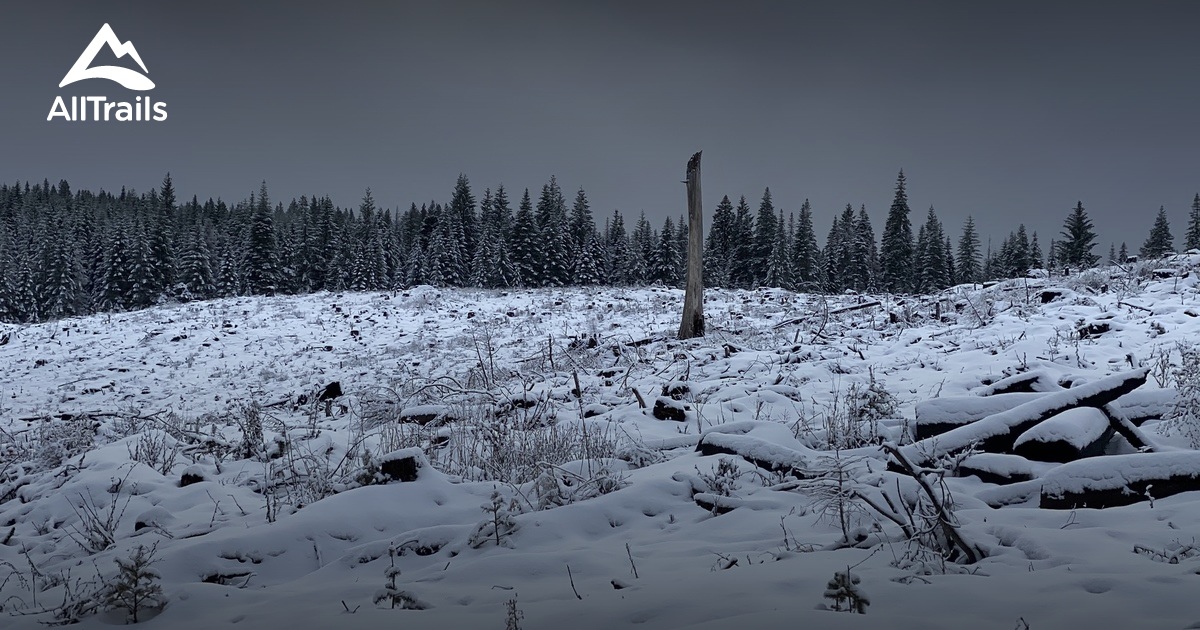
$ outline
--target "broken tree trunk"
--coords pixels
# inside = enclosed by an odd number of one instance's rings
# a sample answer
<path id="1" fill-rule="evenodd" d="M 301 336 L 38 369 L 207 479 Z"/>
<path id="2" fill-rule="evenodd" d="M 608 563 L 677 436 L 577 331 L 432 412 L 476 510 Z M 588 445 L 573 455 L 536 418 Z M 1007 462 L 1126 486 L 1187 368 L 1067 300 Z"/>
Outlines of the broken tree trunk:
<path id="1" fill-rule="evenodd" d="M 679 335 L 680 340 L 704 336 L 702 260 L 703 250 L 703 210 L 701 198 L 700 169 L 701 152 L 697 151 L 687 163 L 686 186 L 689 221 L 688 225 L 689 233 L 687 260 L 687 271 L 683 314 Z"/>
<path id="2" fill-rule="evenodd" d="M 947 455 L 951 455 L 975 446 L 986 452 L 1011 452 L 1017 437 L 1037 424 L 1066 410 L 1078 407 L 1092 407 L 1101 408 L 1145 383 L 1150 368 L 1143 368 L 1129 372 L 1114 375 L 1067 390 L 1050 393 L 1029 402 L 933 437 L 913 443 L 902 448 L 906 456 L 918 465 L 925 465 Z"/>

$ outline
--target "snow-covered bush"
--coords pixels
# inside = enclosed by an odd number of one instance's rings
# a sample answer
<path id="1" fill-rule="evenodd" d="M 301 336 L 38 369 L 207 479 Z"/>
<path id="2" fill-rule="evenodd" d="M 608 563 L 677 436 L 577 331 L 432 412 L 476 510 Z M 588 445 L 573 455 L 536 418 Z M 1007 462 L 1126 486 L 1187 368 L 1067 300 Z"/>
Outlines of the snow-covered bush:
<path id="1" fill-rule="evenodd" d="M 32 453 L 35 463 L 46 469 L 56 468 L 68 460 L 87 452 L 94 446 L 96 433 L 92 422 L 87 416 L 76 416 L 65 420 L 55 419 L 45 421 L 39 424 L 32 439 Z"/>
<path id="2" fill-rule="evenodd" d="M 180 452 L 180 446 L 178 442 L 163 431 L 157 430 L 148 430 L 141 433 L 126 445 L 130 460 L 144 464 L 165 476 L 170 475 L 175 465 Z"/>
<path id="3" fill-rule="evenodd" d="M 1169 431 L 1187 438 L 1192 448 L 1200 449 L 1200 347 L 1189 343 L 1180 342 L 1177 347 L 1180 355 L 1180 365 L 1172 371 L 1178 391 L 1178 396 L 1172 412 L 1164 424 Z"/>
<path id="4" fill-rule="evenodd" d="M 872 444 L 878 444 L 881 438 L 880 421 L 884 419 L 894 417 L 899 402 L 875 376 L 872 369 L 867 384 L 852 383 L 844 394 L 834 399 L 824 416 L 826 433 L 826 448 L 833 449 L 855 448 Z"/>
<path id="5" fill-rule="evenodd" d="M 831 454 L 820 456 L 811 470 L 805 471 L 808 478 L 802 486 L 807 494 L 814 499 L 814 511 L 838 527 L 842 533 L 844 541 L 850 543 L 851 531 L 866 514 L 866 510 L 857 499 L 859 483 L 857 480 L 865 470 L 865 464 L 860 457 L 843 457 L 840 451 L 835 451 Z"/>
<path id="6" fill-rule="evenodd" d="M 264 438 L 261 408 L 256 402 L 240 406 L 237 421 L 242 433 L 242 440 L 239 455 L 241 459 L 252 459 L 261 455 L 264 447 Z"/>
<path id="7" fill-rule="evenodd" d="M 838 571 L 828 583 L 823 596 L 829 601 L 828 609 L 838 612 L 847 612 L 865 614 L 866 608 L 870 603 L 869 598 L 860 586 L 861 579 L 848 570 Z"/>
<path id="8" fill-rule="evenodd" d="M 699 479 L 705 483 L 710 493 L 728 497 L 733 495 L 737 488 L 739 478 L 742 474 L 732 458 L 722 456 L 708 473 L 696 468 Z"/>

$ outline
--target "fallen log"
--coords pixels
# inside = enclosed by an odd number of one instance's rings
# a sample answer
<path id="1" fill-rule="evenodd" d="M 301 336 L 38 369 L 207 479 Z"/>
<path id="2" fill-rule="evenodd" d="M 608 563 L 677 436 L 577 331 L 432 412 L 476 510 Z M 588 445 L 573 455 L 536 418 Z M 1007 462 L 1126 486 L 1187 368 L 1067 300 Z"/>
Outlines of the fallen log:
<path id="1" fill-rule="evenodd" d="M 1037 477 L 1038 465 L 1019 455 L 980 453 L 966 458 L 958 466 L 956 476 L 961 477 L 975 476 L 985 483 L 991 483 L 999 485 L 1006 485 L 1030 481 Z"/>
<path id="2" fill-rule="evenodd" d="M 1030 392 L 1005 393 L 988 396 L 959 396 L 934 398 L 918 402 L 915 407 L 915 418 L 913 430 L 915 440 L 921 440 L 945 433 L 951 430 L 983 419 L 991 415 L 1009 410 L 1038 398 L 1044 394 Z"/>
<path id="3" fill-rule="evenodd" d="M 735 435 L 724 433 L 711 432 L 703 435 L 696 447 L 696 451 L 705 456 L 724 454 L 738 456 L 762 469 L 773 472 L 784 471 L 799 479 L 809 478 L 805 473 L 807 466 L 804 456 L 801 452 L 757 438 L 745 435 Z"/>
<path id="4" fill-rule="evenodd" d="M 1161 498 L 1189 491 L 1200 491 L 1200 451 L 1175 451 L 1171 452 L 1127 454 L 1077 461 L 1054 468 L 1043 477 L 1039 506 L 1046 509 L 1106 508 L 1123 506 Z"/>
<path id="5" fill-rule="evenodd" d="M 1137 426 L 1131 421 L 1123 408 L 1119 407 L 1119 403 L 1115 402 L 1102 406 L 1100 410 L 1115 432 L 1123 437 L 1132 446 L 1140 451 L 1155 452 L 1159 450 L 1150 439 L 1145 436 Z"/>
<path id="6" fill-rule="evenodd" d="M 1057 391 L 1062 389 L 1050 375 L 1043 371 L 1038 370 L 1019 374 L 1005 378 L 990 384 L 975 393 L 979 396 L 991 396 L 1012 393 L 1047 393 Z"/>
<path id="7" fill-rule="evenodd" d="M 1115 432 L 1104 412 L 1093 407 L 1079 407 L 1064 411 L 1034 426 L 1020 435 L 1014 442 L 1013 454 L 1035 461 L 1064 463 L 1103 454 L 1106 445 Z"/>
<path id="8" fill-rule="evenodd" d="M 1114 403 L 1123 413 L 1126 418 L 1135 426 L 1140 426 L 1149 419 L 1160 419 L 1170 414 L 1176 403 L 1178 396 L 1177 390 L 1173 388 L 1165 388 L 1163 389 L 1150 389 L 1138 390 L 1120 398 Z"/>
<path id="9" fill-rule="evenodd" d="M 881 306 L 881 303 L 877 301 L 873 301 L 840 308 L 829 311 L 828 315 L 837 315 Z"/>
<path id="10" fill-rule="evenodd" d="M 1037 424 L 1064 411 L 1078 407 L 1101 407 L 1130 392 L 1145 383 L 1150 368 L 1142 368 L 1137 370 L 1107 377 L 1066 390 L 1047 394 L 1007 411 L 991 415 L 974 423 L 954 429 L 935 437 L 915 442 L 902 448 L 904 455 L 918 465 L 926 465 L 944 456 L 951 455 L 975 446 L 986 452 L 1011 452 L 1017 437 Z"/>

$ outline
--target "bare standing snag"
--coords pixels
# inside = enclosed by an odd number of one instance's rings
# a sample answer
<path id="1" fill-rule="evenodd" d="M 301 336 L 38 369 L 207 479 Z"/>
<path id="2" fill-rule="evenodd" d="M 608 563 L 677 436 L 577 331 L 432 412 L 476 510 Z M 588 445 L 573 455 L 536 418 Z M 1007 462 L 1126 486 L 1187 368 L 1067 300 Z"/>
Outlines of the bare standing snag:
<path id="1" fill-rule="evenodd" d="M 689 216 L 689 232 L 684 309 L 679 335 L 680 340 L 704 336 L 702 261 L 703 249 L 703 208 L 701 198 L 700 171 L 701 152 L 697 151 L 689 160 L 685 179 Z"/>

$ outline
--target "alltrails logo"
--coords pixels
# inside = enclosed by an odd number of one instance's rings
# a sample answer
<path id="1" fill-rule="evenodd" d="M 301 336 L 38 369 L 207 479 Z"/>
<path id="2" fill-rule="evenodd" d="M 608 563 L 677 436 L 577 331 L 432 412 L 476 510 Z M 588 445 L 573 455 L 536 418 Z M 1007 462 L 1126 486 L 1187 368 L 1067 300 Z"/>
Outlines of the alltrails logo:
<path id="1" fill-rule="evenodd" d="M 121 42 L 107 22 L 101 28 L 59 84 L 61 88 L 76 82 L 91 79 L 106 79 L 117 83 L 130 90 L 145 91 L 153 89 L 156 85 L 145 75 L 149 72 L 132 42 Z M 68 121 L 163 121 L 167 119 L 166 102 L 153 102 L 150 96 L 137 96 L 133 102 L 110 101 L 104 96 L 72 96 L 68 103 L 61 95 L 56 97 L 46 121 L 60 117 Z M 91 66 L 96 56 L 106 45 L 118 59 L 128 55 L 142 69 L 143 73 L 127 68 L 116 66 Z"/>

